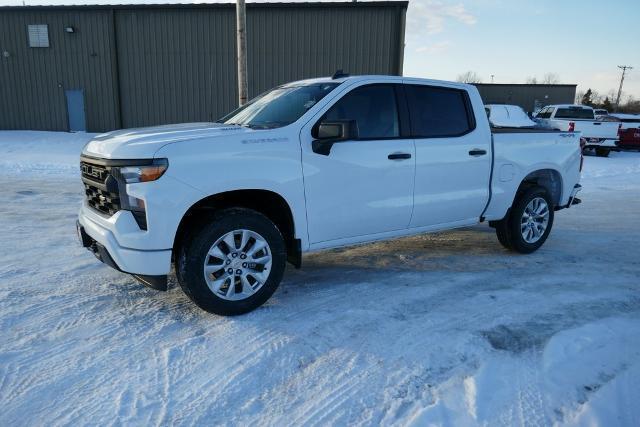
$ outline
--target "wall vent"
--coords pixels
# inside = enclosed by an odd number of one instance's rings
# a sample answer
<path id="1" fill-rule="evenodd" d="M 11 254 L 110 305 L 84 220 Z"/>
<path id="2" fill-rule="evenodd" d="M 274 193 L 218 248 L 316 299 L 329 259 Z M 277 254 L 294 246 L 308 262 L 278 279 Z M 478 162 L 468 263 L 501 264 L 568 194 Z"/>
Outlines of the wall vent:
<path id="1" fill-rule="evenodd" d="M 28 25 L 28 35 L 29 47 L 36 48 L 45 48 L 49 47 L 48 25 Z"/>

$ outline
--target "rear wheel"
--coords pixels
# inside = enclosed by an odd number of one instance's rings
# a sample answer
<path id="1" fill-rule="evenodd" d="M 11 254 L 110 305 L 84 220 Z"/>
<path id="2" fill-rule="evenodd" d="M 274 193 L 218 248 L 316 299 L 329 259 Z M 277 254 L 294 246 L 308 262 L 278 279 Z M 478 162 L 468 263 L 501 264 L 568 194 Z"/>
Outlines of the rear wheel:
<path id="1" fill-rule="evenodd" d="M 177 267 L 179 283 L 187 296 L 203 309 L 209 312 L 222 315 L 235 315 L 249 312 L 266 302 L 276 290 L 284 273 L 286 258 L 286 251 L 283 237 L 275 224 L 262 214 L 248 209 L 226 209 L 214 214 L 210 221 L 199 229 L 183 244 Z"/>
<path id="2" fill-rule="evenodd" d="M 517 197 L 507 216 L 503 220 L 496 222 L 496 233 L 499 241 L 507 249 L 526 254 L 533 252 L 544 244 L 552 228 L 554 216 L 553 204 L 547 191 L 543 187 L 535 186 L 522 191 Z"/>
<path id="3" fill-rule="evenodd" d="M 611 150 L 608 148 L 597 147 L 595 150 L 596 156 L 601 157 L 608 157 L 610 153 Z"/>

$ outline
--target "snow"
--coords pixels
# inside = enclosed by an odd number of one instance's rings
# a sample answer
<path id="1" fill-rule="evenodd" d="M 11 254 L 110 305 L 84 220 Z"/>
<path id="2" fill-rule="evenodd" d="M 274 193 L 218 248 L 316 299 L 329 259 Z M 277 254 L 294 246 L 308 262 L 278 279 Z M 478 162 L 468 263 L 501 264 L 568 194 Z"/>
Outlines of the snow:
<path id="1" fill-rule="evenodd" d="M 640 245 L 640 153 L 612 153 L 610 158 L 586 157 L 581 205 L 558 213 L 551 237 L 538 252 L 524 257 L 504 251 L 487 225 L 305 256 L 302 270 L 288 269 L 282 286 L 265 306 L 245 316 L 226 318 L 207 314 L 193 305 L 174 284 L 166 294 L 147 289 L 128 276 L 105 267 L 76 243 L 74 222 L 82 196 L 77 157 L 89 134 L 0 131 L 0 425 L 69 424 L 225 424 L 296 425 L 302 424 L 409 425 L 638 425 L 640 421 Z"/>

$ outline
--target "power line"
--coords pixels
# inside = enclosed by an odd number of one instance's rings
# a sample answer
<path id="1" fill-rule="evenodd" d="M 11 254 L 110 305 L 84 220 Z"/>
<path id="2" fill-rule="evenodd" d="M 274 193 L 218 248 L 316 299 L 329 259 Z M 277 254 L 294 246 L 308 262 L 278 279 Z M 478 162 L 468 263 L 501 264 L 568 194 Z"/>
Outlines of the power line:
<path id="1" fill-rule="evenodd" d="M 626 71 L 628 68 L 629 70 L 633 69 L 633 67 L 625 65 L 621 66 L 618 66 L 618 68 L 622 69 L 622 73 L 616 102 L 616 111 L 618 110 L 621 96 L 622 92 L 622 89 Z"/>

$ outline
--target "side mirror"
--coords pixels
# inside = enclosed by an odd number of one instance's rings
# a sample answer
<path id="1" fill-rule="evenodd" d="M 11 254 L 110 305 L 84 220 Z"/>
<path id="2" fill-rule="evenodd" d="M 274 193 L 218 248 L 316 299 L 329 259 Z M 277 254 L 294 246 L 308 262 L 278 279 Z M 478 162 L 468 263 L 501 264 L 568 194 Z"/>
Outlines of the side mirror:
<path id="1" fill-rule="evenodd" d="M 335 143 L 358 138 L 358 128 L 355 120 L 338 120 L 334 121 L 321 121 L 313 132 L 314 140 L 312 143 L 312 149 L 315 153 L 323 155 L 329 155 L 331 148 Z"/>

